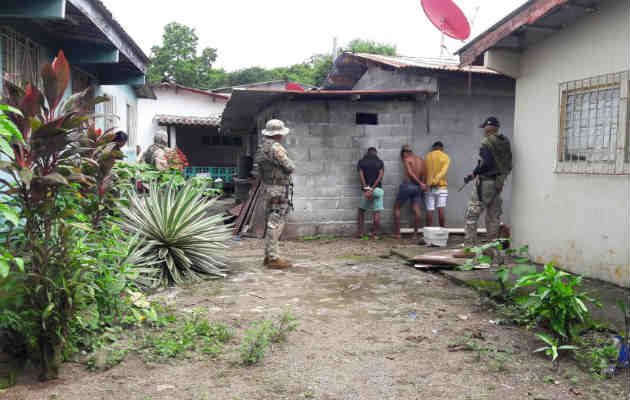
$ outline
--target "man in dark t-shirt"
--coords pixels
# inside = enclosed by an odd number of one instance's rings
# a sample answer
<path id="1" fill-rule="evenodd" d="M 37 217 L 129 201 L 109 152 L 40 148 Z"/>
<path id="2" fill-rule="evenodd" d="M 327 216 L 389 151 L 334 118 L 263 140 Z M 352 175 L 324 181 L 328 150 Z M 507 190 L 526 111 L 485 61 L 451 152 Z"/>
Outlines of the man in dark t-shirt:
<path id="1" fill-rule="evenodd" d="M 374 240 L 379 229 L 380 221 L 380 213 L 383 209 L 383 197 L 382 180 L 384 173 L 384 164 L 382 160 L 378 158 L 377 151 L 374 147 L 370 147 L 367 153 L 359 162 L 357 168 L 360 175 L 362 194 L 358 212 L 358 237 L 363 237 L 365 233 L 364 228 L 364 223 L 365 211 L 369 210 L 373 212 L 373 224 L 371 236 Z"/>

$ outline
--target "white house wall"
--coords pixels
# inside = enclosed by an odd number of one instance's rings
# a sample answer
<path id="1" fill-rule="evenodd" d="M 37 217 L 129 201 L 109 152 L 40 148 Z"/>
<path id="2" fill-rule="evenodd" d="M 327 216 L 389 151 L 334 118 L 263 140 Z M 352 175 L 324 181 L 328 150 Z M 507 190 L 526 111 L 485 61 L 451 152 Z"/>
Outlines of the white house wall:
<path id="1" fill-rule="evenodd" d="M 161 114 L 185 116 L 205 117 L 222 113 L 227 100 L 212 97 L 201 94 L 194 93 L 181 89 L 176 92 L 172 89 L 156 88 L 155 93 L 158 100 L 144 99 L 139 99 L 138 135 L 139 141 L 142 151 L 146 150 L 153 142 L 154 134 L 158 128 L 157 124 L 154 120 L 155 115 Z"/>
<path id="2" fill-rule="evenodd" d="M 128 123 L 130 119 L 134 119 L 133 112 L 137 122 L 138 99 L 132 87 L 128 85 L 105 85 L 97 87 L 97 95 L 107 95 L 113 99 L 114 107 L 114 113 L 116 117 L 113 121 L 113 126 L 118 130 L 124 131 L 131 136 L 123 151 L 126 155 L 126 161 L 135 161 L 135 146 L 137 143 L 137 127 L 135 138 L 128 128 Z M 105 127 L 105 123 L 104 118 L 100 117 L 96 119 L 96 126 L 101 129 Z M 103 113 L 104 109 L 104 104 L 102 103 L 97 106 L 97 113 Z M 127 105 L 131 106 L 132 111 L 130 116 Z"/>
<path id="3" fill-rule="evenodd" d="M 628 0 L 600 2 L 600 9 L 529 49 L 521 57 L 520 77 L 517 81 L 514 141 L 513 204 L 512 211 L 513 235 L 517 244 L 529 244 L 531 253 L 538 262 L 553 261 L 564 268 L 573 272 L 627 286 L 630 276 L 628 261 L 629 189 L 629 176 L 554 174 L 559 125 L 559 83 L 627 70 L 629 57 L 629 9 Z"/>

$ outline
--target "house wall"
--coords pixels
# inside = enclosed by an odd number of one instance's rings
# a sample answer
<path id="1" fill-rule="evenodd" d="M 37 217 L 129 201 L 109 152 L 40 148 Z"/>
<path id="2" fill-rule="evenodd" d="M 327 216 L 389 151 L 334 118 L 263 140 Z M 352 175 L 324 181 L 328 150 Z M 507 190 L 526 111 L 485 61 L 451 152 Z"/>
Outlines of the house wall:
<path id="1" fill-rule="evenodd" d="M 598 11 L 577 21 L 540 44 L 531 47 L 521 57 L 521 77 L 517 80 L 514 148 L 514 154 L 512 230 L 516 244 L 529 244 L 531 253 L 538 262 L 553 261 L 569 271 L 627 286 L 630 278 L 630 268 L 628 264 L 629 188 L 629 176 L 584 175 L 554 174 L 559 127 L 559 82 L 586 78 L 628 69 L 630 32 L 627 0 L 606 1 L 600 2 Z"/>
<path id="2" fill-rule="evenodd" d="M 176 91 L 171 88 L 166 89 L 157 87 L 155 90 L 157 100 L 147 99 L 139 99 L 138 127 L 138 132 L 139 144 L 144 152 L 153 142 L 153 138 L 158 126 L 153 118 L 158 114 L 204 117 L 215 114 L 221 114 L 228 100 L 219 99 L 212 97 L 183 90 Z"/>
<path id="3" fill-rule="evenodd" d="M 258 131 L 271 116 L 278 117 L 287 123 L 291 131 L 285 142 L 289 155 L 297 164 L 294 180 L 295 190 L 294 199 L 295 209 L 288 224 L 286 237 L 295 237 L 320 234 L 348 235 L 356 231 L 356 217 L 361 193 L 356 164 L 370 146 L 375 146 L 385 165 L 385 174 L 383 182 L 385 211 L 381 215 L 381 224 L 385 232 L 393 231 L 393 207 L 398 188 L 404 176 L 400 155 L 401 145 L 411 144 L 418 155 L 424 156 L 436 140 L 443 141 L 452 160 L 448 175 L 450 193 L 446 216 L 449 227 L 464 227 L 464 211 L 471 194 L 471 187 L 458 194 L 457 189 L 476 164 L 481 132 L 478 126 L 488 115 L 495 115 L 506 124 L 505 134 L 511 137 L 513 121 L 513 80 L 485 80 L 481 78 L 473 87 L 472 96 L 468 97 L 468 81 L 455 79 L 450 83 L 443 83 L 444 95 L 430 101 L 430 133 L 426 132 L 426 103 L 422 100 L 417 101 L 385 100 L 368 101 L 328 100 L 279 102 L 263 110 L 257 117 Z M 356 112 L 378 113 L 378 125 L 357 125 L 355 119 Z M 402 227 L 411 227 L 410 208 L 407 204 L 402 211 Z M 504 202 L 509 210 L 510 186 L 508 182 Z M 491 95 L 487 93 L 503 93 L 503 96 Z"/>
<path id="4" fill-rule="evenodd" d="M 134 90 L 130 85 L 103 85 L 98 87 L 97 91 L 97 95 L 107 95 L 115 99 L 114 102 L 115 108 L 114 113 L 118 117 L 114 119 L 113 124 L 116 130 L 124 130 L 130 137 L 128 143 L 122 150 L 125 155 L 125 161 L 132 162 L 136 161 L 136 152 L 135 147 L 138 140 L 138 133 L 136 127 L 136 134 L 135 139 L 128 129 L 128 124 L 129 120 L 135 118 L 137 127 L 138 107 L 138 99 Z M 104 118 L 97 118 L 96 122 L 96 126 L 102 129 L 106 126 Z M 99 104 L 100 112 L 103 112 L 104 108 L 103 104 Z M 135 111 L 128 112 L 127 104 L 131 107 Z"/>

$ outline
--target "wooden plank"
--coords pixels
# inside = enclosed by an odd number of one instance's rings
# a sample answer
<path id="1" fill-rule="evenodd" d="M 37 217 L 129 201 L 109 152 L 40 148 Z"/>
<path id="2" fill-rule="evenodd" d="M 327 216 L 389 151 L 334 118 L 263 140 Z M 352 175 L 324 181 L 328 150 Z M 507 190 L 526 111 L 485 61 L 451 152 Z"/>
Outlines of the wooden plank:
<path id="1" fill-rule="evenodd" d="M 244 205 L 241 209 L 241 212 L 235 222 L 233 230 L 233 235 L 238 235 L 241 230 L 246 216 L 250 207 L 253 202 L 255 194 L 256 194 L 261 183 L 258 179 L 254 185 L 253 185 L 248 198 Z"/>

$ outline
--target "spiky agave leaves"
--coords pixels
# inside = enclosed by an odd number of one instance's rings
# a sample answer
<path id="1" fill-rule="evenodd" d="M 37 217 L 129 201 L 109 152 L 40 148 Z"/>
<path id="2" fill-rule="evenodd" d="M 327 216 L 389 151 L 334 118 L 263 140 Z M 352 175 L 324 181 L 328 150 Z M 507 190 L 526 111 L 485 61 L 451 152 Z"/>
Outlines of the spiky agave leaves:
<path id="1" fill-rule="evenodd" d="M 129 233 L 138 237 L 140 241 L 135 254 L 141 262 L 135 266 L 140 271 L 139 284 L 151 288 L 197 281 L 207 278 L 225 277 L 228 270 L 226 259 L 227 242 L 231 236 L 231 227 L 224 224 L 225 217 L 219 215 L 209 216 L 207 212 L 216 199 L 208 200 L 204 199 L 200 190 L 188 183 L 178 190 L 172 183 L 165 188 L 161 188 L 156 184 L 150 184 L 149 196 L 142 196 L 134 192 L 130 194 L 130 204 L 128 208 L 123 208 L 123 229 Z"/>

